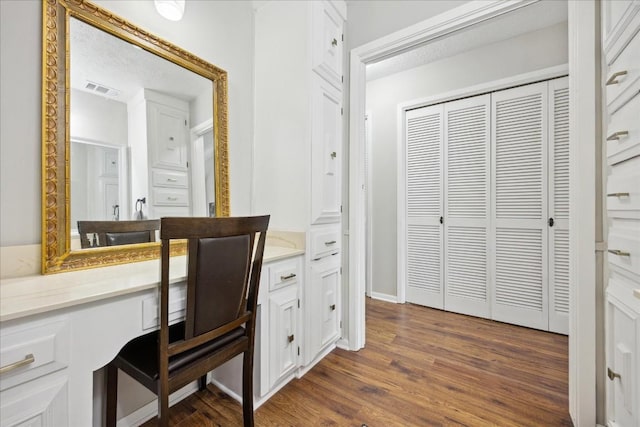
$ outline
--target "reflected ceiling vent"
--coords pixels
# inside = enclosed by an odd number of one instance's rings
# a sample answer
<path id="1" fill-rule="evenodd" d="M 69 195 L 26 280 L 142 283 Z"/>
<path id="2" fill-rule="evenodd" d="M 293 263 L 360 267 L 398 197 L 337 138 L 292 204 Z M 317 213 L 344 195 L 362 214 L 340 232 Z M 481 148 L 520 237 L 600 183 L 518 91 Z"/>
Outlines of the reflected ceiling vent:
<path id="1" fill-rule="evenodd" d="M 119 96 L 120 92 L 121 91 L 93 82 L 87 80 L 85 86 L 85 90 L 104 96 L 115 98 L 115 97 Z"/>

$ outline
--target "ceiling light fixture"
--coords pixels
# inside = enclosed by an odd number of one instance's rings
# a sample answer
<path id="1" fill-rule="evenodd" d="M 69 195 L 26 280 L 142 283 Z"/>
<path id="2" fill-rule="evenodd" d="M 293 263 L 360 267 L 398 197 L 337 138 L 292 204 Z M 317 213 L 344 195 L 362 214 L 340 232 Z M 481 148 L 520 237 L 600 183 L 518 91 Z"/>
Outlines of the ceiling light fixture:
<path id="1" fill-rule="evenodd" d="M 169 20 L 174 21 L 179 21 L 183 16 L 185 8 L 185 0 L 154 0 L 154 4 L 157 11 L 160 15 Z"/>

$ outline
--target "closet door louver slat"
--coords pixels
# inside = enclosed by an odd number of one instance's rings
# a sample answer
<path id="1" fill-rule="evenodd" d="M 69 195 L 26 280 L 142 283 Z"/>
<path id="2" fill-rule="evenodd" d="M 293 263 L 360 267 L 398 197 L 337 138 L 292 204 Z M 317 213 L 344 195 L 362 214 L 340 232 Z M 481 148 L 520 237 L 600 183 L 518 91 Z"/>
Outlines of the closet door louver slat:
<path id="1" fill-rule="evenodd" d="M 550 249 L 549 258 L 549 296 L 550 300 L 549 323 L 549 330 L 553 332 L 568 334 L 569 330 L 569 101 L 568 78 L 549 81 L 549 143 L 549 193 L 549 214 L 554 220 L 554 226 L 549 228 Z"/>
<path id="2" fill-rule="evenodd" d="M 442 264 L 441 255 L 443 247 L 442 230 L 440 223 L 442 208 L 442 154 L 443 122 L 442 105 L 406 112 L 406 210 L 407 214 L 406 295 L 407 301 L 435 308 L 443 308 L 442 275 Z"/>
<path id="3" fill-rule="evenodd" d="M 444 104 L 444 192 L 445 208 L 444 235 L 445 239 L 444 280 L 445 299 L 444 304 L 446 310 L 484 317 L 490 317 L 488 281 L 488 261 L 487 240 L 489 221 L 490 95 L 483 95 Z"/>
<path id="4" fill-rule="evenodd" d="M 493 236 L 495 281 L 492 297 L 492 319 L 542 329 L 548 329 L 547 229 L 547 82 L 496 92 L 492 97 L 492 145 L 494 204 Z"/>

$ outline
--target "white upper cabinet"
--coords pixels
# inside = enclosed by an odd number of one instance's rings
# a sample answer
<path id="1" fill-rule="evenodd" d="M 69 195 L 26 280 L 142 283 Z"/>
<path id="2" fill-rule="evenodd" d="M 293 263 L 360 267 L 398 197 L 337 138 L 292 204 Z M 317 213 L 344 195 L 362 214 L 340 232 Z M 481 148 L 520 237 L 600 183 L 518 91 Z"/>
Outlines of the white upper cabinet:
<path id="1" fill-rule="evenodd" d="M 318 1 L 313 3 L 313 69 L 336 87 L 342 89 L 342 83 L 343 32 L 343 19 L 339 14 L 332 3 L 323 1 Z"/>

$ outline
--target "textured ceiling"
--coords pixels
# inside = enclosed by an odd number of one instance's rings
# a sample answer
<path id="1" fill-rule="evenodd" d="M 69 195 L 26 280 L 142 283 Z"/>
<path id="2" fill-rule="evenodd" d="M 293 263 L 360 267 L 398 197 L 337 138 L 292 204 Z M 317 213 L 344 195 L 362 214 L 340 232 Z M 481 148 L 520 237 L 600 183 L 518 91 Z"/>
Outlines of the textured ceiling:
<path id="1" fill-rule="evenodd" d="M 457 32 L 451 35 L 412 50 L 376 63 L 367 65 L 366 72 L 368 81 L 380 78 L 442 59 L 475 49 L 481 46 L 490 44 L 567 21 L 567 0 L 543 0 L 491 20 L 476 25 L 466 30 Z"/>
<path id="2" fill-rule="evenodd" d="M 212 95 L 212 83 L 207 79 L 107 33 L 72 17 L 70 23 L 70 42 L 71 88 L 85 90 L 85 86 L 88 81 L 117 90 L 119 95 L 111 98 L 121 102 L 126 102 L 143 88 L 151 89 L 187 101 L 191 100 L 208 90 Z"/>

